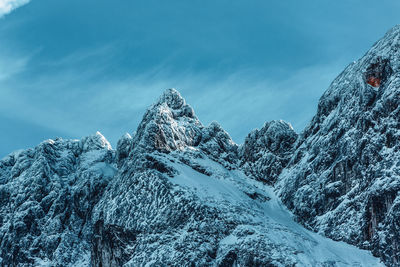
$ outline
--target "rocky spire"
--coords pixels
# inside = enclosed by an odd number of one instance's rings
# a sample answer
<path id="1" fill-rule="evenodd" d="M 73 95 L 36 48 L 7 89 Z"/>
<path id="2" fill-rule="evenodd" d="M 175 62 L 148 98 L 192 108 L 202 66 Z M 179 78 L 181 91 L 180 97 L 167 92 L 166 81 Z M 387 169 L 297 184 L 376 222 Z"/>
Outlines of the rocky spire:
<path id="1" fill-rule="evenodd" d="M 173 109 L 179 109 L 186 104 L 186 101 L 185 100 L 177 90 L 173 88 L 172 88 L 165 90 L 165 91 L 159 99 L 157 103 L 155 104 L 157 105 L 165 103 L 169 107 Z"/>
<path id="2" fill-rule="evenodd" d="M 83 138 L 81 142 L 83 150 L 86 151 L 94 149 L 105 149 L 110 150 L 112 149 L 111 145 L 105 137 L 98 131 L 95 134 L 87 137 Z"/>
<path id="3" fill-rule="evenodd" d="M 134 149 L 145 149 L 148 151 L 156 150 L 165 152 L 182 149 L 187 146 L 194 146 L 198 145 L 201 139 L 201 133 L 202 125 L 195 115 L 193 110 L 181 96 L 177 90 L 173 89 L 167 89 L 162 95 L 157 102 L 150 107 L 146 112 L 137 130 L 136 134 L 133 138 L 133 145 Z"/>
<path id="4" fill-rule="evenodd" d="M 214 122 L 207 127 L 203 126 L 196 116 L 191 106 L 187 104 L 185 100 L 176 89 L 167 89 L 161 96 L 156 103 L 150 106 L 147 110 L 136 132 L 132 137 L 125 135 L 118 143 L 116 156 L 118 161 L 128 158 L 131 153 L 131 158 L 151 152 L 156 151 L 166 153 L 177 150 L 184 150 L 189 147 L 195 148 L 210 156 L 214 160 L 219 162 L 226 167 L 232 168 L 236 165 L 238 158 L 237 152 L 238 146 L 234 143 L 229 135 L 218 123 Z M 117 164 L 124 164 L 121 161 Z"/>

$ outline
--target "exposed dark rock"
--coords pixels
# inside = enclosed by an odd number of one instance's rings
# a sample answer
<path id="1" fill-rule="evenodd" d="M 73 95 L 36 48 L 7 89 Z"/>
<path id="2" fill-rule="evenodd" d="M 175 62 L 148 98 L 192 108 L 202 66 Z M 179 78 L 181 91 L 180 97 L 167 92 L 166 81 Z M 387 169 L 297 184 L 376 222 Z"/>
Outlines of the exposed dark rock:
<path id="1" fill-rule="evenodd" d="M 127 231 L 118 226 L 108 225 L 106 228 L 103 221 L 99 220 L 94 225 L 94 233 L 92 241 L 92 245 L 91 262 L 92 266 L 106 267 L 121 266 L 127 262 L 130 258 L 133 251 L 132 247 L 136 240 L 137 233 Z"/>

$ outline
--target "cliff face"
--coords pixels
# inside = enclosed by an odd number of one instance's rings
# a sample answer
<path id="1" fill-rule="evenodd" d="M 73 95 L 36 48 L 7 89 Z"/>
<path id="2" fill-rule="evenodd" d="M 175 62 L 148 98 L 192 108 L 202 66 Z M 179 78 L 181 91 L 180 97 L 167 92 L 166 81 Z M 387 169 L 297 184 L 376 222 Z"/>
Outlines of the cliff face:
<path id="1" fill-rule="evenodd" d="M 198 119 L 193 110 L 175 89 L 169 89 L 146 112 L 135 134 L 125 134 L 119 141 L 115 151 L 100 133 L 80 140 L 47 140 L 34 148 L 12 154 L 0 161 L 0 266 L 282 266 L 380 266 L 379 260 L 366 251 L 334 240 L 341 240 L 371 251 L 389 266 L 398 266 L 400 258 L 400 198 L 398 193 L 400 188 L 400 27 L 395 27 L 362 58 L 349 66 L 338 76 L 320 99 L 317 113 L 310 124 L 299 136 L 287 122 L 271 121 L 248 135 L 243 145 L 237 146 L 217 122 L 204 126 Z M 291 210 L 292 214 L 282 205 L 281 201 Z"/>
<path id="2" fill-rule="evenodd" d="M 388 265 L 397 265 L 400 259 L 399 241 L 400 235 L 399 226 L 400 152 L 400 25 L 391 30 L 366 53 L 364 57 L 350 65 L 336 78 L 320 100 L 317 113 L 310 124 L 300 136 L 294 153 L 288 166 L 278 179 L 277 190 L 283 201 L 297 216 L 298 220 L 306 226 L 336 240 L 342 240 L 373 251 L 375 255 L 380 256 Z"/>

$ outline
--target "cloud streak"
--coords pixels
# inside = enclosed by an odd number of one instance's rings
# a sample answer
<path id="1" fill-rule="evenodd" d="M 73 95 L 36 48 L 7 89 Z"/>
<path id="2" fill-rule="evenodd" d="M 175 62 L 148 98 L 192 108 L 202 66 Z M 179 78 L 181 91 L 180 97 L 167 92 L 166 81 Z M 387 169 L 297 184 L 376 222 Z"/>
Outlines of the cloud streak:
<path id="1" fill-rule="evenodd" d="M 7 14 L 11 13 L 11 12 L 17 8 L 26 4 L 30 2 L 30 0 L 0 0 L 0 18 Z"/>
<path id="2" fill-rule="evenodd" d="M 383 29 L 387 30 L 398 18 L 395 7 L 387 8 L 389 4 L 382 3 L 383 8 L 391 10 L 372 22 L 369 18 L 377 13 L 360 0 L 348 5 L 353 8 L 339 9 L 333 5 L 306 3 L 298 7 L 293 0 L 271 4 L 258 1 L 250 5 L 239 3 L 228 5 L 223 1 L 216 5 L 213 1 L 203 1 L 195 5 L 180 1 L 174 1 L 158 5 L 157 9 L 152 2 L 129 1 L 111 6 L 105 1 L 67 1 L 35 1 L 15 12 L 11 10 L 29 2 L 28 0 L 0 0 L 0 17 L 12 13 L 0 20 L 0 124 L 9 126 L 1 132 L 9 147 L 0 149 L 0 153 L 37 144 L 41 137 L 52 138 L 57 136 L 79 138 L 99 130 L 114 144 L 124 132 L 134 132 L 146 108 L 153 103 L 165 89 L 173 87 L 179 90 L 205 125 L 216 119 L 237 143 L 242 143 L 248 132 L 269 120 L 282 119 L 291 123 L 297 131 L 301 131 L 315 113 L 319 97 L 344 67 L 367 49 L 368 44 L 377 39 Z M 31 133 L 36 129 L 36 139 L 21 133 Z"/>
<path id="3" fill-rule="evenodd" d="M 15 75 L 24 71 L 29 60 L 29 57 L 15 57 L 17 58 L 7 56 L 0 54 L 0 82 L 4 81 L 9 79 Z"/>
<path id="4" fill-rule="evenodd" d="M 297 131 L 301 131 L 315 113 L 317 101 L 329 84 L 343 67 L 342 63 L 328 65 L 321 65 L 305 68 L 293 73 L 283 81 L 264 75 L 261 70 L 251 69 L 234 72 L 228 75 L 218 74 L 214 71 L 198 72 L 172 73 L 162 66 L 145 73 L 133 75 L 128 78 L 119 80 L 98 78 L 104 72 L 101 67 L 91 69 L 83 75 L 82 71 L 64 70 L 57 74 L 43 76 L 27 85 L 19 82 L 13 85 L 10 91 L 0 99 L 0 113 L 6 114 L 12 111 L 12 115 L 22 120 L 26 120 L 69 136 L 79 138 L 99 130 L 113 143 L 125 132 L 134 132 L 148 106 L 155 102 L 164 89 L 176 87 L 195 110 L 200 119 L 206 124 L 216 120 L 227 130 L 238 143 L 242 142 L 245 135 L 254 128 L 262 126 L 264 122 L 274 119 L 283 119 L 291 122 Z M 29 86 L 29 92 L 23 89 Z"/>

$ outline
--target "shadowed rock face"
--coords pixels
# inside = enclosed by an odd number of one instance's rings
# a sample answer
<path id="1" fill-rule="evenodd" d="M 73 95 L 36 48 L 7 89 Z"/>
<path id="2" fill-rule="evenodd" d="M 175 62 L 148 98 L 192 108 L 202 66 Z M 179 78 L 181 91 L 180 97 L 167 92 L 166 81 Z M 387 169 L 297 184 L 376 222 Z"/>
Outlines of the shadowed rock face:
<path id="1" fill-rule="evenodd" d="M 269 184 L 274 184 L 277 178 L 288 163 L 293 152 L 294 144 L 297 139 L 297 135 L 294 131 L 290 124 L 283 121 L 273 121 L 268 123 L 267 123 L 259 130 L 254 130 L 247 136 L 243 145 L 240 149 L 240 156 L 241 160 L 240 164 L 247 174 L 259 180 Z"/>
<path id="2" fill-rule="evenodd" d="M 284 202 L 297 216 L 298 220 L 308 227 L 336 240 L 342 240 L 365 248 L 372 249 L 375 255 L 382 257 L 388 265 L 396 265 L 400 260 L 399 242 L 400 234 L 397 221 L 400 219 L 398 209 L 400 182 L 400 106 L 400 25 L 387 32 L 384 38 L 377 42 L 365 56 L 349 66 L 336 78 L 320 100 L 317 114 L 298 140 L 294 154 L 287 167 L 278 179 L 277 189 Z"/>
<path id="3" fill-rule="evenodd" d="M 130 247 L 134 246 L 136 239 L 136 233 L 125 229 L 121 227 L 112 225 L 104 226 L 104 221 L 98 220 L 95 224 L 93 229 L 94 233 L 91 243 L 91 264 L 94 266 L 110 267 L 117 266 L 121 266 L 129 260 L 133 251 Z"/>

